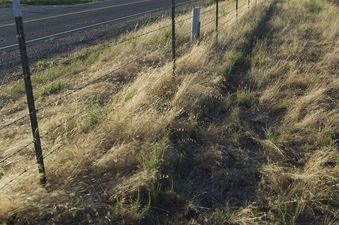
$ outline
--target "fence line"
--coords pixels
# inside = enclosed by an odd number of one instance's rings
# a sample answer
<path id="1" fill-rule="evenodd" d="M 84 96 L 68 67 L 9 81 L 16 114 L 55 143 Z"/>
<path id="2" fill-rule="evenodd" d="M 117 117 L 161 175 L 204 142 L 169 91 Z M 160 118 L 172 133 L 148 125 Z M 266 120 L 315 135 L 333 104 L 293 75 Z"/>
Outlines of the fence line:
<path id="1" fill-rule="evenodd" d="M 139 35 L 137 35 L 131 38 L 125 39 L 121 41 L 114 43 L 113 47 L 118 45 L 123 44 L 132 40 L 135 40 L 141 37 L 154 33 L 163 29 L 166 28 L 170 27 L 172 25 L 168 25 L 155 29 L 152 30 Z M 18 122 L 27 117 L 28 117 L 28 115 L 24 115 L 0 127 L 0 130 L 4 129 Z M 71 92 L 57 99 L 56 100 L 56 101 L 60 100 L 69 95 L 73 94 L 73 93 L 82 89 L 86 87 L 91 84 L 88 84 L 80 88 L 69 90 L 73 92 Z M 38 111 L 48 107 L 54 104 L 54 102 L 51 103 L 46 105 L 42 107 L 40 107 Z M 82 55 L 73 58 L 70 60 L 76 60 L 83 57 Z M 191 19 L 191 18 L 192 17 L 181 20 L 177 21 L 179 22 L 182 22 Z M 124 64 L 120 67 L 117 69 L 121 69 L 121 67 L 126 66 L 133 62 L 128 62 L 130 63 Z M 101 80 L 104 77 L 100 77 Z M 115 70 L 111 71 L 114 72 L 114 71 Z"/>
<path id="2" fill-rule="evenodd" d="M 4 189 L 11 184 L 11 183 L 15 181 L 29 170 L 26 169 L 25 170 L 21 172 L 16 176 L 10 180 L 0 187 L 0 190 L 3 190 Z"/>
<path id="3" fill-rule="evenodd" d="M 16 149 L 16 151 L 11 154 L 0 160 L 0 164 L 3 163 L 14 156 L 15 155 L 16 155 L 26 149 L 31 145 L 33 144 L 31 142 L 18 149 Z"/>
<path id="4" fill-rule="evenodd" d="M 83 89 L 89 85 L 94 83 L 101 79 L 108 77 L 113 73 L 134 62 L 137 58 L 137 57 L 128 62 L 121 65 L 117 68 L 112 71 L 101 76 L 90 83 L 82 86 L 76 89 L 73 89 L 73 92 L 69 92 L 67 95 L 62 97 L 57 99 L 60 100 L 78 91 Z M 66 119 L 65 121 L 56 126 L 52 128 L 51 129 L 51 130 L 55 130 L 66 124 L 73 119 L 82 114 L 89 110 L 88 109 L 84 109 L 79 112 Z M 33 143 L 31 143 L 26 146 L 25 146 L 21 149 L 18 150 L 12 154 L 7 157 L 3 159 L 3 161 L 5 161 L 10 158 L 16 155 L 21 152 L 30 145 Z M 53 104 L 49 104 L 42 107 L 40 107 L 39 110 L 40 111 L 47 108 Z M 47 131 L 47 132 L 42 134 L 41 137 L 43 140 L 50 132 L 51 131 Z M 1 159 L 0 163 L 2 163 L 2 161 Z"/>
<path id="5" fill-rule="evenodd" d="M 134 37 L 123 40 L 114 44 L 113 46 L 114 46 L 128 42 L 149 34 L 156 32 L 162 29 L 170 27 L 172 25 L 166 25 L 168 26 L 163 26 L 159 28 L 149 31 L 139 35 L 134 36 Z M 23 119 L 29 115 L 25 115 L 21 117 L 1 127 L 0 126 L 0 130 L 1 130 L 8 127 Z M 72 90 L 74 92 L 69 93 L 64 96 L 57 99 L 57 100 L 61 100 L 64 97 L 66 97 L 71 94 L 86 87 L 91 84 L 88 84 L 83 87 Z M 192 19 L 192 16 L 189 16 L 188 18 L 177 21 L 177 23 L 183 22 L 188 20 Z M 212 19 L 206 23 L 200 27 L 204 27 L 210 24 L 215 20 L 213 19 Z M 186 5 L 189 3 L 196 3 L 197 1 L 195 0 L 193 1 L 185 2 L 185 3 L 181 5 Z M 203 13 L 202 14 L 213 11 L 215 9 L 211 8 Z M 53 104 L 49 104 L 41 108 L 39 109 L 41 109 L 45 108 L 52 105 Z M 225 5 L 229 6 L 232 1 L 230 1 Z M 79 56 L 74 59 L 80 58 L 83 56 Z M 104 77 L 100 77 L 101 80 Z M 247 4 L 243 4 L 242 6 L 246 5 Z M 230 13 L 232 12 L 227 12 Z M 127 65 L 122 65 L 125 66 Z"/>
<path id="6" fill-rule="evenodd" d="M 128 62 L 119 66 L 119 67 L 93 80 L 86 84 L 72 90 L 63 96 L 62 96 L 56 100 L 60 100 L 65 98 L 80 90 L 81 90 L 90 85 L 99 81 L 100 80 L 110 76 L 115 72 L 126 66 L 134 62 L 138 59 L 137 57 Z M 135 40 L 146 35 L 148 35 L 172 26 L 173 30 L 173 24 L 171 25 L 161 26 L 161 27 L 146 32 L 114 43 L 113 46 L 116 46 L 127 42 L 133 40 Z M 65 121 L 61 123 L 52 129 L 48 131 L 41 136 L 44 139 L 49 133 L 50 135 L 51 130 L 55 130 L 64 125 L 81 114 L 85 113 L 89 109 L 84 109 L 77 113 L 74 114 Z M 218 19 L 228 16 L 236 10 L 231 10 L 230 12 L 226 12 L 225 15 L 219 16 L 218 12 L 215 17 L 200 27 L 204 27 L 212 23 Z M 12 157 L 26 149 L 26 148 L 33 143 L 29 143 L 29 144 L 19 149 L 15 152 L 5 157 L 4 159 L 0 160 L 0 164 L 6 161 Z M 27 114 L 11 122 L 6 124 L 0 128 L 1 130 L 10 126 L 21 120 L 27 116 Z M 42 158 L 46 158 L 53 154 L 62 147 L 62 145 L 54 149 L 49 152 L 44 156 L 41 155 Z M 188 16 L 190 17 L 175 21 L 176 17 L 174 17 L 175 23 L 184 22 L 192 19 L 192 16 Z M 248 5 L 248 10 L 250 9 L 249 0 L 247 4 L 242 4 L 235 13 L 239 13 L 239 9 L 247 5 Z M 47 108 L 54 104 L 50 103 L 41 107 L 40 106 L 40 111 Z M 215 10 L 212 6 L 208 6 L 213 8 L 207 10 L 202 13 L 202 15 Z M 7 183 L 0 189 L 2 189 L 6 186 L 14 181 L 17 177 L 11 180 Z M 188 1 L 190 2 L 181 5 L 187 5 L 191 3 L 197 3 L 197 1 L 195 0 L 193 1 Z M 24 172 L 20 173 L 18 177 L 21 176 L 28 171 L 27 168 Z M 222 7 L 229 6 L 232 1 L 225 3 L 227 4 Z M 233 22 L 231 18 L 226 24 Z M 174 61 L 175 66 L 175 60 L 176 56 L 175 53 L 173 57 Z M 172 46 L 172 50 L 175 49 L 175 45 Z M 241 10 L 242 13 L 246 10 Z M 216 28 L 218 30 L 218 23 Z M 79 58 L 84 56 L 78 56 Z M 224 25 L 224 23 L 220 25 Z M 160 48 L 155 50 L 159 50 Z"/>
<path id="7" fill-rule="evenodd" d="M 99 27 L 104 25 L 111 24 L 115 22 L 119 22 L 125 20 L 147 15 L 169 10 L 169 8 L 160 7 L 155 9 L 154 9 L 134 14 L 109 20 L 89 25 L 69 30 L 49 35 L 26 41 L 27 46 L 31 46 L 36 43 L 53 38 L 60 38 L 65 36 L 65 35 L 74 33 L 82 31 Z M 14 48 L 20 46 L 17 44 L 13 44 L 8 46 L 2 47 L 0 47 L 0 51 L 2 50 L 6 50 Z M 178 7 L 180 7 L 188 5 L 194 3 L 198 0 L 193 0 L 191 1 L 190 1 L 178 4 Z"/>
<path id="8" fill-rule="evenodd" d="M 126 19 L 131 19 L 131 18 L 144 15 L 148 13 L 153 13 L 162 11 L 161 7 L 157 9 L 152 10 L 145 12 L 139 13 L 128 16 L 118 18 L 102 22 L 77 28 L 70 30 L 57 33 L 34 39 L 26 41 L 27 44 L 31 44 L 42 41 L 47 40 L 52 38 L 61 37 L 65 35 L 81 31 L 92 28 L 95 28 L 104 25 L 119 21 Z M 0 50 L 4 50 L 19 46 L 18 44 L 15 44 L 0 48 Z"/>
<path id="9" fill-rule="evenodd" d="M 137 35 L 133 37 L 116 42 L 113 46 L 117 46 L 118 45 L 123 44 L 132 40 L 135 40 L 146 35 L 148 35 L 156 32 L 165 28 L 168 28 L 172 25 L 166 25 L 150 31 Z M 1 130 L 23 119 L 29 115 L 25 115 L 5 125 L 0 127 L 0 131 Z M 188 18 L 176 21 L 178 22 L 178 23 L 187 21 L 193 18 L 190 15 Z M 187 3 L 196 3 L 197 1 L 198 0 L 195 0 L 187 2 L 181 4 L 180 6 L 187 5 L 189 4 Z M 70 59 L 72 60 L 76 60 L 83 57 L 82 55 Z M 73 91 L 76 91 L 81 89 L 77 89 Z"/>
<path id="10" fill-rule="evenodd" d="M 66 13 L 53 16 L 46 17 L 34 19 L 28 20 L 25 21 L 25 24 L 35 22 L 41 21 L 63 17 L 71 15 L 75 15 L 84 13 L 89 12 L 97 11 L 105 9 L 121 7 L 122 6 L 129 6 L 131 5 L 143 3 L 153 1 L 151 0 L 140 0 L 142 1 L 137 1 L 133 2 L 120 4 L 107 6 L 103 7 L 96 8 L 92 9 L 84 10 L 79 11 L 70 13 Z M 11 26 L 15 26 L 15 23 L 12 23 L 8 24 L 0 25 L 0 28 Z"/>
<path id="11" fill-rule="evenodd" d="M 4 125 L 0 127 L 0 130 L 4 129 L 18 122 L 27 117 L 29 116 L 27 115 L 23 115 L 25 116 L 22 116 Z"/>

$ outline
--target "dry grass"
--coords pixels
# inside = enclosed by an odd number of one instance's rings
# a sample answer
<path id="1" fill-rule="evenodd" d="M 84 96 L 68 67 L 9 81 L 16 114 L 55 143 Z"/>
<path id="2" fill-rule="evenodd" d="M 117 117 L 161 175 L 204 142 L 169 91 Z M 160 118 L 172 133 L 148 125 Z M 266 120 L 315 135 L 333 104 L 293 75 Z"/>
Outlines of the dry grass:
<path id="1" fill-rule="evenodd" d="M 25 150 L 2 163 L 0 174 L 2 186 L 26 169 L 29 171 L 0 191 L 0 220 L 20 224 L 43 224 L 47 222 L 59 224 L 139 224 L 296 224 L 300 222 L 316 224 L 336 224 L 338 204 L 338 155 L 336 150 L 338 135 L 338 79 L 337 75 L 338 49 L 338 23 L 337 8 L 322 0 L 291 1 L 276 3 L 267 11 L 267 6 L 258 5 L 249 18 L 240 19 L 235 30 L 234 14 L 229 15 L 233 25 L 222 26 L 217 44 L 213 33 L 214 25 L 210 24 L 203 28 L 203 40 L 198 46 L 189 44 L 189 23 L 181 25 L 178 35 L 179 44 L 176 77 L 171 75 L 170 42 L 167 29 L 149 35 L 137 42 L 131 41 L 119 46 L 109 44 L 88 50 L 84 59 L 77 59 L 66 65 L 41 69 L 34 83 L 38 101 L 40 128 L 43 134 L 43 147 L 47 156 L 45 161 L 49 185 L 45 190 L 38 185 L 32 151 Z M 1 100 L 4 104 L 0 111 L 2 118 L 17 118 L 25 113 L 24 97 L 20 91 L 18 82 L 1 87 Z M 27 121 L 20 121 L 20 125 L 1 130 L 2 159 L 31 141 Z M 168 18 L 122 37 L 121 40 L 169 24 Z M 214 16 L 210 13 L 201 21 L 207 21 Z M 16 93 L 10 98 L 6 97 L 11 93 Z"/>

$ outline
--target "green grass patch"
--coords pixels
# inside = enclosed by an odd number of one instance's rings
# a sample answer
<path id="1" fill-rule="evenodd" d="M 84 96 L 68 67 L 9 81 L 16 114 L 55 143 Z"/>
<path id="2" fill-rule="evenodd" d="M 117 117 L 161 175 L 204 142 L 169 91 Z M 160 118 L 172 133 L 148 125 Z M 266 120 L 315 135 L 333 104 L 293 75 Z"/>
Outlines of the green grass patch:
<path id="1" fill-rule="evenodd" d="M 228 220 L 229 222 L 230 216 L 230 215 L 225 212 L 225 211 L 221 209 L 217 209 L 210 215 L 209 219 L 209 223 L 212 225 L 227 224 Z"/>
<path id="2" fill-rule="evenodd" d="M 97 125 L 103 119 L 105 114 L 104 113 L 103 111 L 96 108 L 92 108 L 94 109 L 89 110 L 83 118 L 82 117 L 81 130 L 84 131 L 86 133 L 90 131 L 90 129 Z"/>
<path id="3" fill-rule="evenodd" d="M 163 161 L 165 150 L 167 149 L 169 141 L 167 136 L 165 136 L 156 144 L 155 144 L 150 152 L 142 152 L 139 158 L 139 163 L 141 168 L 144 170 L 152 172 L 157 172 L 159 169 Z"/>
<path id="4" fill-rule="evenodd" d="M 31 77 L 32 81 L 33 91 L 38 93 L 38 96 L 45 97 L 49 95 L 55 93 L 50 93 L 46 86 L 52 82 L 56 82 L 57 78 L 66 77 L 71 75 L 82 71 L 87 68 L 87 66 L 99 61 L 102 60 L 102 61 L 107 60 L 117 55 L 120 51 L 122 49 L 131 47 L 130 42 L 125 44 L 112 46 L 105 48 L 94 49 L 90 54 L 78 55 L 82 57 L 72 59 L 60 64 L 55 64 L 54 62 L 48 63 L 42 61 L 38 61 L 35 65 L 33 70 L 32 68 L 33 73 Z M 11 96 L 12 99 L 16 99 L 25 94 L 25 90 L 23 81 L 21 78 L 20 80 L 12 81 L 6 84 L 0 86 L 0 97 L 7 97 Z M 50 84 L 53 86 L 54 84 Z"/>
<path id="5" fill-rule="evenodd" d="M 277 138 L 273 131 L 274 130 L 270 127 L 265 127 L 267 128 L 263 128 L 264 134 L 265 132 L 265 138 L 270 141 L 273 142 L 275 142 Z"/>
<path id="6" fill-rule="evenodd" d="M 25 93 L 25 89 L 24 84 L 22 80 L 17 80 L 19 81 L 11 82 L 10 84 L 2 86 L 0 86 L 0 96 L 16 96 L 21 95 Z"/>
<path id="7" fill-rule="evenodd" d="M 236 97 L 238 105 L 244 107 L 250 108 L 253 104 L 254 102 L 252 94 L 249 90 L 245 89 L 241 89 L 236 92 Z"/>
<path id="8" fill-rule="evenodd" d="M 116 197 L 116 205 L 114 210 L 114 214 L 118 217 L 128 218 L 128 220 L 135 221 L 133 222 L 139 221 L 145 217 L 149 212 L 151 207 L 151 193 L 148 193 L 148 200 L 146 204 L 141 200 L 140 194 L 140 190 L 139 190 L 135 199 L 131 199 L 128 201 L 123 201 L 118 197 Z"/>
<path id="9" fill-rule="evenodd" d="M 162 28 L 159 33 L 159 35 L 155 36 L 153 36 L 153 40 L 150 42 L 155 43 L 156 43 L 157 46 L 164 46 L 169 43 L 169 42 L 171 39 L 171 29 L 169 28 Z"/>
<path id="10" fill-rule="evenodd" d="M 43 89 L 40 95 L 40 96 L 45 97 L 47 97 L 51 95 L 56 94 L 60 92 L 64 89 L 65 85 L 62 82 L 58 81 L 60 82 L 55 82 L 51 84 L 44 88 Z"/>
<path id="11" fill-rule="evenodd" d="M 278 224 L 283 225 L 295 225 L 297 222 L 297 220 L 305 209 L 305 204 L 304 202 L 300 200 L 296 200 L 295 202 L 287 203 L 283 203 L 277 207 L 277 211 L 275 212 L 275 216 L 277 220 Z"/>
<path id="12" fill-rule="evenodd" d="M 226 69 L 229 73 L 237 64 L 241 64 L 245 62 L 246 58 L 244 52 L 240 51 L 229 51 L 231 52 L 227 52 L 224 56 L 224 59 L 227 63 Z"/>
<path id="13" fill-rule="evenodd" d="M 105 51 L 100 51 L 89 55 L 84 59 L 74 60 L 66 64 L 55 65 L 51 65 L 51 66 L 47 68 L 42 68 L 44 67 L 43 62 L 39 62 L 35 65 L 39 71 L 31 76 L 33 87 L 35 89 L 39 89 L 40 85 L 44 85 L 49 82 L 52 82 L 61 77 L 66 76 L 79 72 L 85 68 L 86 66 L 91 64 L 98 60 L 102 56 L 108 53 Z M 1 96 L 16 96 L 25 93 L 24 85 L 22 80 L 16 80 L 18 81 L 13 81 L 0 87 Z"/>

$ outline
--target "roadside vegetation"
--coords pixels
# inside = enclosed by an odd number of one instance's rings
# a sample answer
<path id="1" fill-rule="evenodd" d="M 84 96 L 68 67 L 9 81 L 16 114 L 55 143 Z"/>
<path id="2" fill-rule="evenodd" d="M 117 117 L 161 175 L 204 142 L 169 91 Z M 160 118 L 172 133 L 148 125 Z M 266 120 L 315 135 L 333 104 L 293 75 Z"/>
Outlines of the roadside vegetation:
<path id="1" fill-rule="evenodd" d="M 339 83 L 338 72 L 339 58 L 338 7 L 326 0 L 291 0 L 287 1 L 258 1 L 258 5 L 247 14 L 243 13 L 236 23 L 233 13 L 227 17 L 232 23 L 222 26 L 216 42 L 213 23 L 203 27 L 201 43 L 195 45 L 190 43 L 190 23 L 180 22 L 178 32 L 178 57 L 175 77 L 171 71 L 170 30 L 164 28 L 141 39 L 129 39 L 135 35 L 145 33 L 171 23 L 167 18 L 122 37 L 118 40 L 75 53 L 66 59 L 37 63 L 33 84 L 38 97 L 39 119 L 49 185 L 44 189 L 38 185 L 33 151 L 24 151 L 2 164 L 0 170 L 0 187 L 15 178 L 13 183 L 0 189 L 0 222 L 11 224 L 82 224 L 168 224 L 238 225 L 267 224 L 292 225 L 297 224 L 336 225 L 339 218 L 339 156 L 338 152 L 339 126 Z M 25 99 L 21 83 L 17 81 L 0 87 L 1 118 L 15 119 L 26 113 Z M 1 141 L 0 159 L 12 154 L 32 140 L 27 120 L 15 126 L 0 130 Z M 203 14 L 202 23 L 214 18 L 214 13 Z M 17 179 L 18 173 L 26 168 L 28 173 Z M 121 45 L 113 44 L 123 40 L 130 40 Z"/>

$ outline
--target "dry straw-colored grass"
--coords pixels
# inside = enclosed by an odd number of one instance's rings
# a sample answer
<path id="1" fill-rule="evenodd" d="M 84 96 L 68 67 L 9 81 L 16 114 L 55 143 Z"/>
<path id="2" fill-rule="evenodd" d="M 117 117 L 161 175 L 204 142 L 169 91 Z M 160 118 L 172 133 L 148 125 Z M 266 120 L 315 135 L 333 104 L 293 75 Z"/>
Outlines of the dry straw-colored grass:
<path id="1" fill-rule="evenodd" d="M 259 5 L 247 16 L 235 23 L 234 12 L 226 17 L 231 23 L 220 28 L 219 41 L 215 42 L 213 23 L 203 28 L 203 40 L 197 46 L 189 43 L 189 25 L 181 24 L 178 35 L 178 54 L 176 76 L 171 73 L 169 29 L 165 28 L 136 41 L 130 41 L 118 46 L 109 43 L 78 52 L 73 55 L 86 54 L 81 59 L 69 60 L 62 66 L 45 64 L 34 80 L 38 106 L 40 127 L 43 135 L 43 148 L 47 157 L 45 161 L 49 184 L 45 190 L 38 184 L 33 151 L 26 150 L 3 163 L 0 172 L 0 186 L 5 184 L 27 168 L 28 172 L 0 191 L 0 220 L 20 224 L 45 224 L 46 222 L 60 224 L 137 224 L 141 222 L 148 224 L 292 224 L 311 221 L 315 224 L 336 224 L 338 204 L 338 156 L 336 148 L 338 135 L 338 79 L 337 75 L 338 49 L 338 23 L 337 8 L 323 0 L 292 1 L 275 3 L 268 9 L 269 0 Z M 1 116 L 9 121 L 25 114 L 24 98 L 19 82 L 14 82 L 0 88 L 0 101 L 4 103 L 0 111 Z M 16 126 L 1 130 L 2 158 L 6 157 L 30 141 L 28 121 L 24 120 Z M 166 18 L 120 38 L 120 40 L 167 25 L 171 22 Z M 214 16 L 213 11 L 204 15 L 203 21 L 207 21 Z M 224 1 L 220 8 L 232 7 Z M 188 17 L 183 14 L 178 20 Z M 226 22 L 224 17 L 220 23 Z"/>

